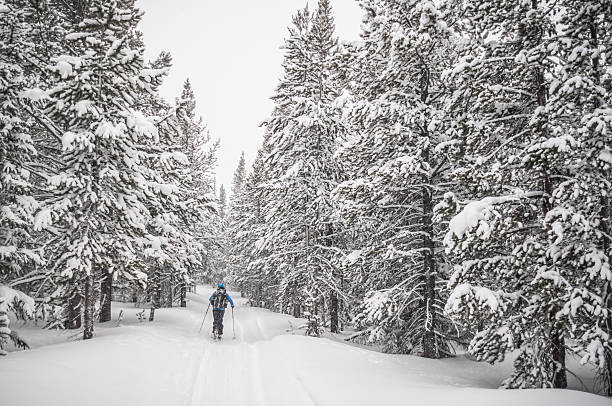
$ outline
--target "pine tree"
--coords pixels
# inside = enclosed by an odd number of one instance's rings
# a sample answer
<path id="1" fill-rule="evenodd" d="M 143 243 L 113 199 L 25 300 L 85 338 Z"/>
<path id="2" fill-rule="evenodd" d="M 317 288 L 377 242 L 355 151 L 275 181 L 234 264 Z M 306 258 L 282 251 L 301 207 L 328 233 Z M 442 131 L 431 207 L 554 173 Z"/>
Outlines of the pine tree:
<path id="1" fill-rule="evenodd" d="M 610 173 L 612 144 L 608 135 L 612 129 L 611 91 L 603 85 L 612 78 L 609 68 L 612 64 L 609 58 L 612 45 L 612 6 L 608 2 L 567 0 L 560 5 L 563 11 L 557 12 L 560 23 L 556 28 L 556 41 L 561 62 L 549 89 L 548 115 L 555 125 L 553 133 L 570 138 L 571 153 L 564 168 L 570 168 L 568 175 L 552 192 L 550 199 L 551 209 L 543 220 L 543 225 L 548 234 L 546 255 L 551 258 L 560 281 L 556 282 L 564 287 L 562 295 L 556 300 L 561 309 L 555 316 L 560 324 L 564 324 L 578 352 L 584 354 L 582 362 L 590 362 L 597 366 L 601 379 L 602 393 L 612 397 L 612 280 L 609 220 L 610 214 L 609 192 L 612 188 Z"/>
<path id="2" fill-rule="evenodd" d="M 419 354 L 432 359 L 450 355 L 448 340 L 451 331 L 449 321 L 442 313 L 445 260 L 440 254 L 440 229 L 433 223 L 434 206 L 443 192 L 443 175 L 447 167 L 444 156 L 439 153 L 438 146 L 445 141 L 446 126 L 444 104 L 448 94 L 441 72 L 450 62 L 451 33 L 445 22 L 445 10 L 428 1 L 364 1 L 362 6 L 366 12 L 362 44 L 355 62 L 358 66 L 354 72 L 354 100 L 349 108 L 358 131 L 340 153 L 348 168 L 353 169 L 349 181 L 342 183 L 335 194 L 349 220 L 349 227 L 360 231 L 358 243 L 344 261 L 350 278 L 358 280 L 356 293 L 364 294 L 356 320 L 368 342 L 381 342 L 387 351 Z"/>
<path id="3" fill-rule="evenodd" d="M 295 15 L 285 46 L 284 75 L 274 97 L 275 109 L 266 123 L 269 151 L 264 159 L 265 199 L 263 212 L 265 229 L 256 245 L 260 260 L 256 265 L 264 275 L 267 270 L 272 270 L 277 285 L 274 305 L 281 311 L 290 311 L 296 316 L 300 315 L 303 302 L 308 296 L 322 305 L 313 311 L 330 315 L 330 327 L 333 332 L 338 332 L 338 306 L 337 295 L 342 295 L 338 280 L 336 247 L 340 241 L 330 194 L 339 182 L 341 170 L 332 157 L 344 130 L 334 102 L 341 92 L 336 79 L 338 72 L 338 41 L 334 34 L 334 23 L 329 2 L 322 0 L 313 14 L 306 8 Z"/>
<path id="4" fill-rule="evenodd" d="M 186 264 L 184 273 L 178 274 L 181 306 L 186 307 L 186 294 L 187 286 L 193 283 L 194 278 L 201 279 L 212 270 L 205 268 L 207 259 L 216 248 L 215 242 L 218 231 L 217 226 L 220 221 L 219 217 L 214 211 L 214 168 L 216 164 L 216 155 L 219 145 L 219 141 L 213 141 L 209 132 L 204 124 L 203 119 L 196 114 L 196 100 L 190 82 L 186 79 L 181 96 L 177 102 L 178 108 L 178 122 L 181 135 L 180 142 L 181 148 L 187 157 L 189 164 L 181 176 L 180 182 L 186 192 L 184 199 L 185 208 L 191 207 L 198 215 L 183 222 L 182 227 L 190 236 L 190 240 L 185 242 L 183 254 Z"/>
<path id="5" fill-rule="evenodd" d="M 231 192 L 232 194 L 230 201 L 233 202 L 242 192 L 247 175 L 246 172 L 245 156 L 243 151 L 240 157 L 238 166 L 235 171 L 234 174 Z M 234 204 L 230 203 L 230 207 Z"/>
<path id="6" fill-rule="evenodd" d="M 48 226 L 53 220 L 61 230 L 52 240 L 53 253 L 50 259 L 59 281 L 65 289 L 62 294 L 70 300 L 71 319 L 79 306 L 83 308 L 83 338 L 88 339 L 93 337 L 94 306 L 96 294 L 95 279 L 97 275 L 111 273 L 115 277 L 120 275 L 130 280 L 143 279 L 145 275 L 135 266 L 136 256 L 134 247 L 142 236 L 148 236 L 146 226 L 149 214 L 145 203 L 155 199 L 158 194 L 172 195 L 172 188 L 154 181 L 149 170 L 143 164 L 142 142 L 159 139 L 156 127 L 140 112 L 132 109 L 137 92 L 146 86 L 143 70 L 142 47 L 132 48 L 130 42 L 141 15 L 130 2 L 106 2 L 94 1 L 86 13 L 86 18 L 66 36 L 75 53 L 54 58 L 55 63 L 51 68 L 57 84 L 48 92 L 51 100 L 47 108 L 56 128 L 63 128 L 61 138 L 63 149 L 61 172 L 50 179 L 55 197 L 37 214 L 39 227 Z"/>
<path id="7" fill-rule="evenodd" d="M 248 265 L 238 247 L 241 236 L 244 231 L 242 221 L 246 213 L 244 212 L 248 197 L 244 194 L 247 178 L 244 151 L 241 155 L 239 162 L 234 174 L 232 185 L 232 194 L 230 200 L 230 209 L 227 218 L 226 234 L 225 239 L 228 244 L 227 257 L 227 273 L 231 280 L 238 284 L 243 296 L 245 292 L 244 287 L 237 283 L 239 276 Z"/>
<path id="8" fill-rule="evenodd" d="M 8 316 L 6 298 L 0 296 L 0 356 L 8 354 L 4 349 L 11 338 L 12 331 L 10 329 L 10 320 Z"/>
<path id="9" fill-rule="evenodd" d="M 10 342 L 17 348 L 28 349 L 28 345 L 24 340 L 20 338 L 16 331 L 10 329 L 10 324 L 9 311 L 18 320 L 32 320 L 35 316 L 35 310 L 34 299 L 19 291 L 13 289 L 7 286 L 0 285 L 0 356 L 8 354 L 5 349 L 7 344 Z"/>
<path id="10" fill-rule="evenodd" d="M 609 267 L 603 234 L 598 233 L 603 207 L 598 189 L 603 184 L 592 175 L 598 165 L 586 140 L 594 134 L 575 118 L 593 110 L 601 90 L 592 79 L 592 66 L 597 65 L 599 51 L 588 53 L 589 22 L 593 19 L 585 2 L 583 9 L 569 3 L 557 6 L 543 2 L 531 2 L 504 9 L 495 1 L 467 3 L 461 13 L 465 20 L 464 29 L 471 40 L 462 51 L 463 60 L 455 66 L 451 74 L 455 79 L 455 124 L 450 142 L 443 146 L 455 160 L 454 178 L 459 186 L 457 196 L 448 194 L 440 209 L 453 213 L 466 206 L 451 220 L 446 246 L 456 266 L 451 282 L 453 292 L 445 308 L 451 315 L 477 330 L 469 349 L 479 359 L 494 362 L 503 360 L 509 351 L 519 350 L 514 373 L 504 384 L 509 387 L 565 387 L 567 383 L 565 367 L 566 337 L 583 337 L 582 345 L 601 345 L 601 354 L 605 353 L 600 334 L 595 333 L 602 326 L 603 293 L 609 285 Z M 492 37 L 481 40 L 482 32 L 490 33 Z"/>
<path id="11" fill-rule="evenodd" d="M 238 196 L 234 196 L 228 232 L 230 236 L 230 244 L 229 257 L 233 272 L 231 276 L 233 281 L 248 298 L 251 305 L 270 308 L 274 308 L 276 283 L 273 278 L 273 273 L 265 271 L 263 258 L 266 258 L 266 252 L 257 249 L 257 243 L 265 235 L 264 210 L 266 191 L 263 185 L 265 184 L 264 159 L 268 150 L 268 137 L 264 136 L 263 146 L 259 149 L 251 170 L 245 181 L 241 192 Z"/>
<path id="12" fill-rule="evenodd" d="M 21 1 L 8 0 L 0 2 L 0 52 L 2 59 L 0 66 L 0 92 L 2 96 L 0 104 L 0 283 L 15 282 L 19 278 L 30 280 L 35 272 L 34 266 L 44 264 L 39 244 L 32 232 L 34 214 L 39 207 L 39 197 L 35 191 L 38 184 L 49 175 L 50 170 L 42 164 L 38 149 L 33 139 L 40 133 L 38 120 L 41 120 L 41 113 L 37 111 L 41 101 L 47 97 L 46 92 L 39 87 L 30 87 L 37 79 L 37 69 L 44 65 L 45 55 L 42 51 L 42 45 L 33 38 L 45 28 L 43 24 L 37 26 L 35 16 L 49 17 L 45 10 L 34 8 L 41 5 L 32 6 Z"/>
<path id="13" fill-rule="evenodd" d="M 0 106 L 0 161 L 3 165 L 0 177 L 0 245 L 0 281 L 23 285 L 66 309 L 65 328 L 79 328 L 84 320 L 84 338 L 92 337 L 96 298 L 100 299 L 100 321 L 108 321 L 111 316 L 111 299 L 117 278 L 124 279 L 119 285 L 141 288 L 148 274 L 152 291 L 158 291 L 157 306 L 164 300 L 171 306 L 177 284 L 184 306 L 187 286 L 194 274 L 207 271 L 203 266 L 214 247 L 212 233 L 217 225 L 211 197 L 217 143 L 210 143 L 210 136 L 194 113 L 195 101 L 188 82 L 176 107 L 168 104 L 157 93 L 171 62 L 170 54 L 164 53 L 153 63 L 143 62 L 144 42 L 136 27 L 141 15 L 131 0 L 107 2 L 93 1 L 32 2 L 17 0 L 3 0 L 0 4 L 0 49 L 4 58 L 0 72 L 0 89 L 7 98 Z M 42 266 L 41 244 L 47 249 L 48 269 Z M 57 321 L 49 320 L 49 325 L 57 325 Z"/>
<path id="14" fill-rule="evenodd" d="M 219 210 L 219 214 L 221 218 L 225 218 L 227 213 L 227 197 L 224 185 L 222 184 L 219 189 L 218 204 Z"/>

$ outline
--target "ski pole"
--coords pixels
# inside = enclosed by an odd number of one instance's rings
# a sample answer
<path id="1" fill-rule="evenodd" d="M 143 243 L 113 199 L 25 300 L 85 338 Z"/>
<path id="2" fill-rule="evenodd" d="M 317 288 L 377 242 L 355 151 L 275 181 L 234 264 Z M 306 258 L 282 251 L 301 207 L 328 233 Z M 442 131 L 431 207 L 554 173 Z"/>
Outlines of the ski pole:
<path id="1" fill-rule="evenodd" d="M 205 313 L 204 319 L 203 320 L 201 324 L 201 326 L 199 330 L 199 332 L 200 334 L 203 327 L 204 322 L 205 320 L 210 307 L 210 301 L 209 304 Z"/>
<path id="2" fill-rule="evenodd" d="M 236 339 L 235 329 L 234 320 L 234 308 L 232 305 L 232 319 L 233 335 L 233 339 Z"/>

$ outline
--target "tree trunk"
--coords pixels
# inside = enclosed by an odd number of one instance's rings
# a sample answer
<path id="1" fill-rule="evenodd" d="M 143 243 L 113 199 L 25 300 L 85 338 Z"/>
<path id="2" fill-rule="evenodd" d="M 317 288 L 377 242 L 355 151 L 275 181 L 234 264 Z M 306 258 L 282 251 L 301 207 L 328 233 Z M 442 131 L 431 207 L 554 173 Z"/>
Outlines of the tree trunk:
<path id="1" fill-rule="evenodd" d="M 295 318 L 299 318 L 301 314 L 300 309 L 300 304 L 294 302 L 293 307 L 293 315 Z"/>
<path id="2" fill-rule="evenodd" d="M 330 296 L 330 331 L 333 333 L 339 333 L 338 312 L 338 298 L 336 292 L 331 291 Z"/>
<path id="3" fill-rule="evenodd" d="M 567 388 L 566 364 L 565 359 L 565 346 L 563 334 L 554 325 L 554 319 L 552 323 L 550 342 L 553 352 L 552 357 L 555 363 L 554 379 L 553 386 L 556 388 Z M 548 90 L 542 68 L 537 67 L 535 70 L 536 90 L 538 105 L 542 107 L 546 106 L 548 99 Z M 549 199 L 552 195 L 553 187 L 548 169 L 544 169 L 542 176 L 542 187 L 545 193 L 543 200 L 543 219 L 547 214 L 552 208 Z M 548 131 L 544 128 L 539 129 L 543 137 L 548 137 Z M 537 10 L 538 4 L 538 0 L 532 0 L 532 8 Z"/>
<path id="4" fill-rule="evenodd" d="M 604 352 L 605 364 L 603 370 L 600 375 L 604 386 L 604 394 L 607 396 L 612 397 L 612 350 L 605 347 Z M 609 245 L 610 245 L 607 237 L 609 230 L 608 224 L 609 220 L 609 203 L 607 199 L 604 199 L 601 215 L 602 219 L 600 223 L 600 228 L 604 237 L 602 245 L 604 253 L 607 255 L 610 249 Z M 606 328 L 605 330 L 608 335 L 612 337 L 612 309 L 612 292 L 608 284 L 605 290 L 604 301 L 607 305 L 608 312 L 607 323 L 605 323 Z"/>
<path id="5" fill-rule="evenodd" d="M 85 340 L 93 338 L 94 326 L 95 293 L 94 284 L 94 275 L 88 275 L 85 280 L 84 299 L 84 324 L 83 339 Z"/>
<path id="6" fill-rule="evenodd" d="M 435 306 L 435 289 L 436 267 L 434 256 L 433 230 L 431 217 L 433 208 L 432 198 L 429 188 L 423 189 L 423 244 L 425 249 L 423 259 L 424 286 L 423 295 L 423 304 L 426 317 L 425 329 L 422 340 L 423 353 L 423 357 L 428 358 L 441 358 L 437 348 L 435 331 L 437 320 Z"/>
<path id="7" fill-rule="evenodd" d="M 160 304 L 161 296 L 161 291 L 160 276 L 161 278 L 159 267 L 156 265 L 154 273 L 152 287 L 153 291 L 151 297 L 151 308 L 149 317 L 149 321 L 154 321 L 155 309 L 159 308 Z"/>
<path id="8" fill-rule="evenodd" d="M 67 319 L 65 323 L 65 329 L 79 329 L 82 324 L 82 314 L 81 316 L 83 302 L 83 298 L 81 292 L 81 291 L 78 287 L 73 290 L 71 297 L 69 299 L 67 311 L 68 313 Z"/>
<path id="9" fill-rule="evenodd" d="M 604 350 L 605 352 L 605 359 L 606 361 L 605 370 L 603 374 L 604 394 L 605 396 L 612 397 L 612 351 L 608 350 Z"/>
<path id="10" fill-rule="evenodd" d="M 551 333 L 552 355 L 555 364 L 555 371 L 553 385 L 554 388 L 567 388 L 567 378 L 565 362 L 565 346 L 563 334 L 557 329 L 553 327 L 553 331 Z"/>
<path id="11" fill-rule="evenodd" d="M 167 307 L 172 307 L 173 305 L 174 291 L 174 275 L 172 274 L 171 273 L 170 278 L 168 285 L 169 286 L 168 290 L 167 303 Z"/>
<path id="12" fill-rule="evenodd" d="M 421 177 L 424 185 L 422 192 L 422 210 L 423 257 L 423 275 L 424 279 L 423 298 L 422 304 L 426 317 L 422 339 L 422 343 L 423 357 L 436 359 L 441 357 L 437 348 L 436 341 L 436 332 L 435 332 L 437 321 L 435 306 L 436 293 L 435 290 L 436 266 L 434 254 L 433 227 L 432 223 L 433 207 L 432 189 L 428 186 L 433 182 L 429 175 L 425 174 Z M 428 88 L 429 72 L 423 73 L 423 86 L 422 101 L 426 103 L 428 95 Z M 430 154 L 429 148 L 425 148 L 423 152 L 423 160 L 429 164 Z M 426 129 L 424 135 L 429 138 L 431 136 Z"/>
<path id="13" fill-rule="evenodd" d="M 105 322 L 110 321 L 112 317 L 112 310 L 111 306 L 112 298 L 112 289 L 113 277 L 112 273 L 107 273 L 103 280 L 101 285 L 100 306 L 100 313 L 99 322 Z"/>
<path id="14" fill-rule="evenodd" d="M 604 351 L 605 364 L 599 375 L 602 383 L 603 389 L 603 393 L 605 396 L 612 397 L 612 352 L 609 348 L 605 348 Z M 610 291 L 608 286 L 605 293 L 604 299 L 608 309 L 612 309 L 612 291 Z M 607 323 L 604 323 L 607 325 L 606 332 L 612 336 L 612 311 L 608 311 Z"/>
<path id="15" fill-rule="evenodd" d="M 187 286 L 185 281 L 182 281 L 180 285 L 180 307 L 186 307 L 186 300 Z"/>

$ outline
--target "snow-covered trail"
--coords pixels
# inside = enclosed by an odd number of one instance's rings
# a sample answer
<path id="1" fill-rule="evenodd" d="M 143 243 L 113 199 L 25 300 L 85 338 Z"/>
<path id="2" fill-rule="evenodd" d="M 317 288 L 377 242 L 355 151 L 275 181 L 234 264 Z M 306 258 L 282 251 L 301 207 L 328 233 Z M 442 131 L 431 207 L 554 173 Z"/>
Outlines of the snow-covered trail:
<path id="1" fill-rule="evenodd" d="M 225 336 L 222 342 L 213 342 L 209 335 L 213 318 L 209 312 L 202 334 L 198 334 L 210 289 L 200 289 L 201 294 L 190 294 L 188 308 L 158 309 L 155 323 L 138 322 L 135 315 L 138 309 L 124 305 L 125 320 L 120 327 L 113 322 L 98 326 L 95 340 L 66 342 L 67 335 L 24 328 L 21 333 L 39 348 L 13 354 L 0 359 L 0 397 L 2 404 L 22 406 L 117 406 L 203 406 L 224 404 L 235 406 L 325 406 L 388 404 L 475 406 L 482 405 L 590 405 L 609 405 L 609 399 L 575 391 L 534 390 L 528 391 L 506 391 L 494 389 L 508 372 L 503 368 L 470 361 L 462 357 L 446 360 L 430 360 L 414 357 L 382 354 L 325 338 L 318 339 L 303 336 L 303 331 L 295 329 L 301 322 L 289 316 L 245 306 L 244 301 L 236 297 L 235 322 L 236 340 L 232 339 L 231 309 L 225 314 Z M 122 304 L 116 303 L 116 313 Z"/>

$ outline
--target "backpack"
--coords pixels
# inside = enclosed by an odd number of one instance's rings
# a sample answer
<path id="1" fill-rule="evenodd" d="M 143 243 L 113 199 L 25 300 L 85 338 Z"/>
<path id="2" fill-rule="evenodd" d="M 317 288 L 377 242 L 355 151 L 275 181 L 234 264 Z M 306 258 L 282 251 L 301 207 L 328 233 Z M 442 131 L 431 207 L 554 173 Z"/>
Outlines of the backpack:
<path id="1" fill-rule="evenodd" d="M 228 300 L 227 299 L 227 295 L 225 290 L 217 290 L 214 295 L 213 300 L 213 307 L 216 309 L 222 309 L 227 307 Z"/>

